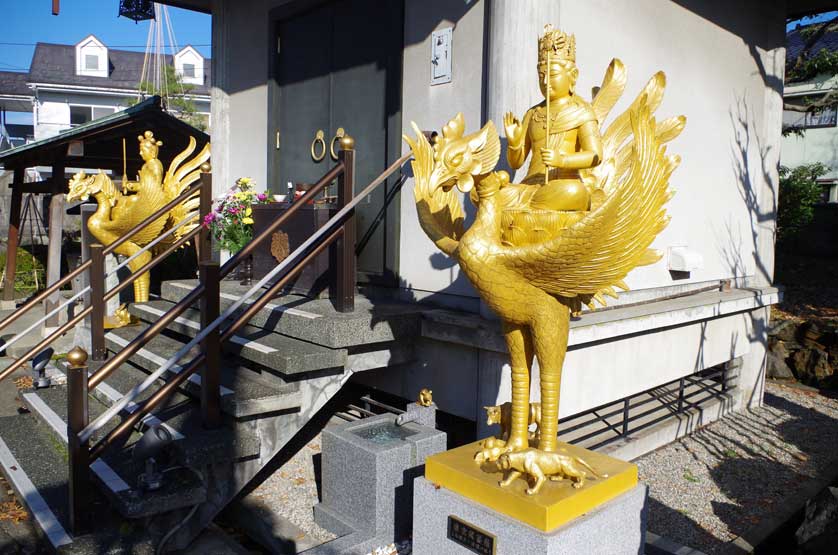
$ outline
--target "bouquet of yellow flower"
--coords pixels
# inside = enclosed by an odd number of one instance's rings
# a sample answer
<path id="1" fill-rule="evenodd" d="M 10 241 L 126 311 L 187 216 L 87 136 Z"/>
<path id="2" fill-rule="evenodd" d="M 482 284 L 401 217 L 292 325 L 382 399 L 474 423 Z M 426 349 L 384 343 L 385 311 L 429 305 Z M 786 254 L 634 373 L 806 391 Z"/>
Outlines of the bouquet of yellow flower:
<path id="1" fill-rule="evenodd" d="M 270 202 L 266 193 L 256 193 L 253 189 L 254 184 L 252 179 L 248 177 L 240 177 L 234 186 L 217 202 L 215 209 L 204 217 L 203 225 L 210 230 L 219 248 L 235 253 L 242 249 L 253 237 L 252 204 L 266 204 Z"/>

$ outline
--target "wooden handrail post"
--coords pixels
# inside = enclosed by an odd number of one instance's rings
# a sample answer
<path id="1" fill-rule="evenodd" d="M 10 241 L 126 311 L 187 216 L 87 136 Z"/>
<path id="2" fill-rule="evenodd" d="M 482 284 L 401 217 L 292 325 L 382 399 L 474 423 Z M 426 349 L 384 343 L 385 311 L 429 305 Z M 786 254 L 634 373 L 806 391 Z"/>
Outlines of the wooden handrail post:
<path id="1" fill-rule="evenodd" d="M 201 165 L 201 180 L 199 218 L 199 222 L 201 226 L 200 238 L 197 242 L 197 251 L 199 263 L 211 260 L 211 231 L 207 228 L 203 227 L 203 218 L 213 210 L 212 179 L 211 168 L 208 162 Z"/>
<path id="2" fill-rule="evenodd" d="M 336 296 L 336 310 L 340 312 L 353 312 L 354 308 L 356 277 L 356 260 L 355 253 L 356 233 L 355 214 L 354 209 L 344 223 L 342 237 L 337 241 Z M 341 209 L 354 198 L 354 178 L 355 162 L 354 139 L 347 135 L 340 140 L 341 150 L 339 154 L 339 160 L 344 164 L 344 169 L 338 178 L 338 204 Z"/>
<path id="3" fill-rule="evenodd" d="M 92 360 L 97 361 L 107 360 L 104 335 L 104 324 L 106 303 L 104 299 L 105 289 L 105 263 L 104 246 L 98 243 L 90 244 L 90 254 L 91 266 L 89 272 L 91 312 L 90 322 L 91 326 L 91 338 Z"/>
<path id="4" fill-rule="evenodd" d="M 220 394 L 221 350 L 219 329 L 217 327 L 200 343 L 205 359 L 201 369 L 201 405 L 202 419 L 204 427 L 210 429 L 218 428 L 221 424 Z M 220 280 L 219 263 L 210 261 L 201 261 L 199 267 L 200 280 L 205 289 L 201 299 L 201 328 L 205 328 L 220 315 Z"/>
<path id="5" fill-rule="evenodd" d="M 9 225 L 7 239 L 7 246 L 4 282 L 3 301 L 11 305 L 3 308 L 14 308 L 14 302 L 15 294 L 14 287 L 16 271 L 16 260 L 21 228 L 21 217 L 22 189 L 25 172 L 24 168 L 18 167 L 14 169 L 13 180 L 13 184 L 9 214 Z"/>
<path id="6" fill-rule="evenodd" d="M 89 472 L 89 448 L 87 442 L 82 442 L 79 438 L 79 434 L 88 424 L 89 417 L 88 400 L 88 381 L 87 352 L 76 346 L 67 356 L 68 364 L 67 380 L 68 408 L 68 424 L 67 435 L 68 439 L 69 487 L 69 520 L 73 535 L 78 535 L 84 532 L 88 524 L 87 514 L 90 510 L 88 492 L 90 487 Z"/>

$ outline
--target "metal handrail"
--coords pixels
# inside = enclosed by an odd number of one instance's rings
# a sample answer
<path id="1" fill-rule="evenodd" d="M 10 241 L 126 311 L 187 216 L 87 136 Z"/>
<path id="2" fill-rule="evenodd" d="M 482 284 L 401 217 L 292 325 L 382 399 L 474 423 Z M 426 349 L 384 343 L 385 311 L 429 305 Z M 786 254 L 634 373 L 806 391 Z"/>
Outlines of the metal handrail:
<path id="1" fill-rule="evenodd" d="M 177 317 L 198 300 L 204 292 L 204 286 L 200 283 L 191 292 L 172 307 L 164 315 L 136 337 L 111 358 L 96 372 L 90 377 L 89 386 L 94 388 L 117 368 L 124 363 L 149 341 L 156 336 Z M 277 229 L 281 225 L 306 202 L 313 199 L 316 194 L 335 179 L 343 170 L 343 164 L 339 163 L 322 177 L 320 181 L 296 201 L 263 232 L 252 240 L 240 251 L 230 259 L 220 268 L 219 273 L 222 278 L 231 272 L 243 259 L 242 252 L 249 254 L 255 249 L 255 244 L 264 241 L 274 233 Z"/>
<path id="2" fill-rule="evenodd" d="M 157 263 L 182 246 L 196 236 L 201 232 L 200 226 L 195 228 L 170 245 L 167 249 L 162 252 L 138 269 L 130 274 L 128 277 L 106 292 L 103 298 L 103 302 L 106 302 L 116 295 L 146 272 L 153 268 Z"/>
<path id="3" fill-rule="evenodd" d="M 327 222 L 257 283 L 214 320 L 197 333 L 195 337 L 168 359 L 144 381 L 133 388 L 79 433 L 79 441 L 86 442 L 114 416 L 130 403 L 173 366 L 188 352 L 208 336 L 277 275 L 314 245 L 314 250 L 300 260 L 240 315 L 221 335 L 221 342 L 226 341 L 256 313 L 264 307 L 286 283 L 312 259 L 342 234 L 342 225 L 357 205 L 409 159 L 413 155 L 409 153 L 402 156 L 362 191 L 348 202 Z M 100 456 L 106 447 L 115 441 L 164 400 L 199 367 L 206 355 L 202 351 L 175 376 L 170 380 L 121 423 L 92 447 L 90 451 L 90 461 L 94 460 Z M 172 321 L 176 316 L 169 316 L 171 312 L 181 313 L 203 293 L 204 287 L 200 285 L 145 331 L 157 327 L 156 336 L 163 320 Z M 252 252 L 255 245 L 269 237 L 287 217 L 287 211 L 266 230 L 246 245 L 237 255 Z M 343 171 L 343 164 L 339 163 L 296 203 L 301 205 L 318 193 L 317 186 L 331 181 Z M 90 378 L 89 386 L 94 387 L 104 379 L 103 370 L 116 359 L 112 359 Z M 228 273 L 243 257 L 234 256 L 226 265 Z M 117 356 L 121 355 L 141 337 L 147 334 L 144 332 L 122 350 Z M 135 346 L 134 352 L 146 343 L 144 338 L 143 343 Z M 320 241 L 328 233 L 328 238 Z"/>
<path id="4" fill-rule="evenodd" d="M 198 183 L 191 186 L 180 195 L 140 222 L 112 243 L 106 246 L 103 253 L 105 255 L 111 254 L 120 246 L 149 224 L 157 220 L 176 206 L 187 200 L 192 196 L 199 192 L 204 182 L 198 181 Z"/>
<path id="5" fill-rule="evenodd" d="M 83 295 L 91 291 L 91 287 L 88 285 L 69 298 L 62 304 L 51 310 L 38 320 L 9 340 L 1 343 L 0 348 L 5 350 L 50 318 L 54 316 L 72 304 Z M 148 250 L 186 224 L 194 220 L 195 216 L 186 218 L 137 252 L 110 272 L 105 274 L 106 279 L 139 255 Z M 122 282 L 107 292 L 102 301 L 106 302 L 132 283 L 141 275 L 156 265 L 155 259 L 152 259 Z M 163 258 L 187 242 L 201 231 L 197 228 L 184 235 L 156 258 Z"/>
<path id="6" fill-rule="evenodd" d="M 246 245 L 223 264 L 220 269 L 220 277 L 224 278 L 245 258 L 251 254 L 260 244 L 273 236 L 280 226 L 324 189 L 346 169 L 340 161 L 300 198 L 296 200 L 268 227 L 250 241 Z"/>
<path id="7" fill-rule="evenodd" d="M 242 297 L 180 349 L 142 382 L 134 387 L 79 433 L 79 441 L 87 442 L 98 430 L 107 425 L 108 421 L 119 413 L 174 366 L 181 358 L 210 334 L 256 292 L 288 265 L 280 264 L 254 286 Z M 201 352 L 181 369 L 173 380 L 183 381 L 198 368 L 205 358 L 205 354 Z M 328 246 L 342 233 L 342 229 L 338 228 L 300 262 L 307 262 Z M 114 440 L 125 430 L 134 426 L 126 420 L 99 442 L 104 445 Z M 290 278 L 303 269 L 304 265 L 300 263 L 278 282 L 283 286 Z M 222 341 L 228 339 L 244 324 L 234 325 L 222 333 Z M 274 297 L 270 292 L 276 288 L 276 283 L 256 301 L 267 298 L 261 307 Z M 143 412 L 143 416 L 155 408 L 156 403 L 147 408 L 143 405 L 130 416 Z M 290 261 L 298 257 L 304 247 L 299 247 L 282 262 Z M 98 455 L 98 444 L 91 450 L 91 461 Z M 146 403 L 152 402 L 150 397 Z M 165 395 L 160 400 L 165 400 Z M 134 423 L 143 417 L 141 416 Z"/>
<path id="8" fill-rule="evenodd" d="M 8 341 L 4 341 L 0 346 L 1 350 L 6 350 L 12 345 L 53 316 L 59 313 L 73 303 L 79 298 L 91 290 L 90 286 L 87 286 L 79 291 L 64 303 L 59 305 L 47 313 L 42 317 L 24 330 L 18 333 Z"/>
<path id="9" fill-rule="evenodd" d="M 162 234 L 144 246 L 134 254 L 127 258 L 110 271 L 105 274 L 106 278 L 117 273 L 121 269 L 128 265 L 139 256 L 151 249 L 171 235 L 180 228 L 187 224 L 196 220 L 197 216 L 194 215 L 186 217 L 174 226 L 166 230 L 166 232 Z"/>
<path id="10" fill-rule="evenodd" d="M 0 371 L 0 382 L 58 338 L 62 336 L 92 312 L 92 305 L 87 307 L 54 331 L 6 368 Z M 175 206 L 187 200 L 202 188 L 203 182 L 199 182 L 149 216 L 115 241 L 103 249 L 103 254 L 108 254 L 135 234 L 146 225 L 156 220 Z M 87 260 L 74 270 L 31 299 L 0 324 L 0 330 L 15 321 L 37 303 L 56 291 L 63 285 L 92 266 L 92 260 Z M 152 268 L 177 248 L 200 232 L 200 227 L 197 227 L 170 247 L 159 256 L 154 258 L 142 267 L 140 272 L 132 273 L 128 278 L 106 293 L 102 302 L 109 300 L 146 271 Z M 37 325 L 67 306 L 74 300 L 90 290 L 88 286 L 62 305 L 52 311 L 22 333 L 16 334 L 14 338 L 5 344 L 6 348 L 30 331 Z M 192 219 L 187 217 L 180 224 Z"/>
<path id="11" fill-rule="evenodd" d="M 31 308 L 47 298 L 69 282 L 90 268 L 92 262 L 88 259 L 66 275 L 31 298 L 5 319 L 0 322 L 0 332 L 28 312 Z M 165 213 L 175 206 L 186 200 L 200 190 L 203 183 L 199 182 L 188 189 L 182 194 L 159 209 L 153 214 L 142 221 L 114 242 L 104 248 L 104 255 L 109 254 L 148 224 L 158 219 Z"/>

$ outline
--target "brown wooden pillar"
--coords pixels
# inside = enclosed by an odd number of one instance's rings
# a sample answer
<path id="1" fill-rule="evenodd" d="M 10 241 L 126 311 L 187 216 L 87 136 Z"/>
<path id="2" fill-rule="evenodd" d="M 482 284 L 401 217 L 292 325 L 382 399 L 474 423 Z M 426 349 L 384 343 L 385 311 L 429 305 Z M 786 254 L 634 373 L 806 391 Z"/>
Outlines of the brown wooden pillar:
<path id="1" fill-rule="evenodd" d="M 356 257 L 355 253 L 356 237 L 356 225 L 354 209 L 345 221 L 341 238 L 337 240 L 336 289 L 336 298 L 335 307 L 338 312 L 354 312 L 356 278 Z M 349 136 L 341 138 L 341 149 L 338 159 L 344 163 L 344 170 L 338 178 L 338 204 L 342 208 L 354 198 L 354 178 L 355 162 L 354 139 Z"/>
<path id="2" fill-rule="evenodd" d="M 2 308 L 14 308 L 14 286 L 16 271 L 16 258 L 20 235 L 21 217 L 22 186 L 26 168 L 18 167 L 14 169 L 11 201 L 9 211 L 9 222 L 3 297 L 4 304 L 10 305 Z"/>
<path id="3" fill-rule="evenodd" d="M 63 164 L 57 164 L 52 167 L 52 192 L 49 206 L 47 271 L 46 282 L 47 288 L 61 278 L 61 270 L 63 227 L 65 208 L 64 192 L 65 183 L 64 176 L 65 168 Z M 54 309 L 61 301 L 61 292 L 57 291 L 48 297 L 44 304 L 46 313 Z M 55 314 L 46 321 L 45 327 L 59 327 L 60 314 Z"/>
<path id="4" fill-rule="evenodd" d="M 196 248 L 199 263 L 211 261 L 212 256 L 212 238 L 210 230 L 203 226 L 203 218 L 213 210 L 212 203 L 212 180 L 211 167 L 208 162 L 201 165 L 201 186 L 199 204 L 199 223 L 202 227 L 198 240 L 196 242 Z"/>

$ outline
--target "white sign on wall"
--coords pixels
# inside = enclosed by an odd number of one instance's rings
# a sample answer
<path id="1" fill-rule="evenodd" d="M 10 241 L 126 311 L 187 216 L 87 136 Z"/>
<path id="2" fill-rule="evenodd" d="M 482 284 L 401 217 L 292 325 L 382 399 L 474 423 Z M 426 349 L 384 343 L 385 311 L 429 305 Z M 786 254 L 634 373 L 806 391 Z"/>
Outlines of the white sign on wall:
<path id="1" fill-rule="evenodd" d="M 442 29 L 432 32 L 431 53 L 431 85 L 443 84 L 451 82 L 452 78 L 452 45 L 453 27 Z"/>

